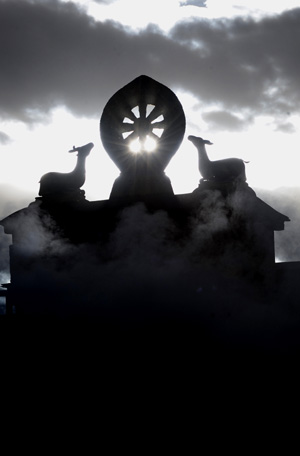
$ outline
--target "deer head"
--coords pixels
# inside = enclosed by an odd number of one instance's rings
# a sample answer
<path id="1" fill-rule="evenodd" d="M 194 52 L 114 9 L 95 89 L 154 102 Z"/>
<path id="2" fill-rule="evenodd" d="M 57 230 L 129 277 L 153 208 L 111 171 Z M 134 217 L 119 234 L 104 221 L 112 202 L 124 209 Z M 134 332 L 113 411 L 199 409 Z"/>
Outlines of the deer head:
<path id="1" fill-rule="evenodd" d="M 188 140 L 192 142 L 196 147 L 202 146 L 207 144 L 208 145 L 212 145 L 213 143 L 208 140 L 204 140 L 203 138 L 190 135 L 189 137 L 188 135 Z"/>

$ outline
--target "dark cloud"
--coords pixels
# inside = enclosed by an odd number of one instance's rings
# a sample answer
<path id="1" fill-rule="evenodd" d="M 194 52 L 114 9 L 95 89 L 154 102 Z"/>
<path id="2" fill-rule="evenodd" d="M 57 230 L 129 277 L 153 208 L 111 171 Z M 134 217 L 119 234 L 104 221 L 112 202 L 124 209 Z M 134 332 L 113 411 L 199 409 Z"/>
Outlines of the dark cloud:
<path id="1" fill-rule="evenodd" d="M 8 144 L 12 141 L 10 137 L 5 133 L 1 131 L 0 132 L 0 144 L 4 145 Z"/>
<path id="2" fill-rule="evenodd" d="M 45 3 L 38 1 L 34 3 L 14 0 L 10 2 L 2 1 L 0 5 L 2 70 L 0 77 L 1 106 L 0 115 L 34 122 L 40 112 L 46 114 L 56 105 L 65 105 L 77 115 L 99 115 L 109 97 L 121 86 L 143 73 L 154 75 L 165 57 L 169 42 L 154 26 L 137 35 L 111 21 L 97 23 L 72 3 L 61 4 L 57 1 Z M 176 45 L 171 53 L 175 56 Z M 163 52 L 156 53 L 161 47 Z M 161 80 L 161 75 L 156 74 Z"/>
<path id="3" fill-rule="evenodd" d="M 116 0 L 94 0 L 95 3 L 108 4 L 114 3 Z"/>
<path id="4" fill-rule="evenodd" d="M 189 70 L 189 74 L 181 79 L 189 80 L 191 91 L 207 102 L 218 102 L 230 109 L 249 110 L 258 113 L 268 113 L 276 116 L 281 113 L 292 112 L 299 108 L 299 61 L 295 44 L 300 38 L 300 9 L 296 9 L 277 16 L 266 18 L 259 21 L 255 21 L 249 18 L 239 18 L 232 20 L 221 19 L 216 21 L 196 20 L 179 24 L 173 29 L 172 37 L 190 48 L 194 47 L 197 52 L 197 57 Z"/>
<path id="5" fill-rule="evenodd" d="M 192 6 L 203 7 L 207 7 L 206 2 L 207 4 L 207 0 L 188 0 L 180 2 L 180 6 Z"/>
<path id="6" fill-rule="evenodd" d="M 244 129 L 246 125 L 250 124 L 252 120 L 248 119 L 246 123 L 244 118 L 242 119 L 228 112 L 224 111 L 212 111 L 208 112 L 203 112 L 202 116 L 206 123 L 208 123 L 210 129 L 215 130 L 235 131 Z"/>
<path id="7" fill-rule="evenodd" d="M 246 127 L 250 115 L 267 113 L 279 117 L 299 109 L 300 102 L 299 79 L 299 60 L 295 44 L 300 40 L 300 8 L 275 16 L 256 21 L 246 18 L 210 20 L 200 19 L 178 23 L 168 36 L 153 25 L 137 33 L 112 21 L 96 22 L 83 11 L 71 3 L 48 2 L 6 1 L 0 1 L 0 21 L 1 71 L 0 75 L 1 115 L 31 121 L 40 113 L 46 114 L 55 105 L 64 104 L 77 115 L 100 115 L 104 104 L 115 91 L 140 74 L 147 74 L 174 89 L 180 89 L 193 93 L 201 102 L 218 104 L 221 110 L 238 112 Z M 236 123 L 236 128 L 243 128 L 242 121 Z M 229 120 L 228 116 L 223 118 L 225 127 Z"/>
<path id="8" fill-rule="evenodd" d="M 296 131 L 296 129 L 294 125 L 290 122 L 285 122 L 283 123 L 278 123 L 276 127 L 276 131 L 280 131 L 286 133 L 295 133 Z"/>

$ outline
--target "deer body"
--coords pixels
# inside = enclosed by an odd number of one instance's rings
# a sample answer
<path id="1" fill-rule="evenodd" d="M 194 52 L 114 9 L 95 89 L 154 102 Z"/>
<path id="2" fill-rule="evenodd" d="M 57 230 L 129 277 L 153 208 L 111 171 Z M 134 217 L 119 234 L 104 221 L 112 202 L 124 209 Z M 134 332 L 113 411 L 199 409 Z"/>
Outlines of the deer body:
<path id="1" fill-rule="evenodd" d="M 40 180 L 40 185 L 39 196 L 47 196 L 56 195 L 73 192 L 80 189 L 85 181 L 85 164 L 86 158 L 89 154 L 94 145 L 93 143 L 89 143 L 83 146 L 75 148 L 75 146 L 68 152 L 78 152 L 77 157 L 77 162 L 75 167 L 73 171 L 69 173 L 50 172 L 42 176 Z"/>
<path id="2" fill-rule="evenodd" d="M 245 167 L 245 163 L 242 159 L 236 158 L 230 158 L 219 160 L 214 161 L 210 161 L 207 154 L 205 146 L 206 144 L 211 145 L 212 143 L 199 137 L 189 136 L 188 138 L 196 147 L 198 151 L 198 156 L 199 170 L 204 180 L 226 181 L 230 181 L 239 180 L 246 181 Z"/>

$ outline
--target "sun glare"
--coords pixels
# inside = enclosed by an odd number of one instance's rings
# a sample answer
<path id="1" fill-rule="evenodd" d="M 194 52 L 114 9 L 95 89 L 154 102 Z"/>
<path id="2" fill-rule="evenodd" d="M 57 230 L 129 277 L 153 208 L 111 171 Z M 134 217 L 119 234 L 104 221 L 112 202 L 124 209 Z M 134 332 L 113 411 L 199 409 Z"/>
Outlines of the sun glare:
<path id="1" fill-rule="evenodd" d="M 141 150 L 141 146 L 139 138 L 136 139 L 130 142 L 129 148 L 132 153 L 139 153 Z"/>
<path id="2" fill-rule="evenodd" d="M 138 154 L 136 153 L 141 153 L 144 151 L 148 153 L 154 152 L 155 151 L 157 147 L 157 143 L 154 139 L 149 137 L 149 135 L 147 135 L 145 141 L 143 141 L 139 138 L 136 139 L 131 142 L 129 146 L 129 150 L 133 153 Z"/>
<path id="3" fill-rule="evenodd" d="M 151 152 L 155 151 L 157 145 L 155 140 L 151 138 L 147 135 L 144 145 L 144 147 L 147 152 Z"/>

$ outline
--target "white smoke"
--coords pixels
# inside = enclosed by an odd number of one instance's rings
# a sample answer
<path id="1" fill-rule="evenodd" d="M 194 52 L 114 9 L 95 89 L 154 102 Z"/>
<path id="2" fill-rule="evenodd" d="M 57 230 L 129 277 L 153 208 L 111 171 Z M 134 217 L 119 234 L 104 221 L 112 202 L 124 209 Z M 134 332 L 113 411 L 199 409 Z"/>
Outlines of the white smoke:
<path id="1" fill-rule="evenodd" d="M 201 261 L 201 252 L 211 241 L 211 236 L 226 228 L 228 223 L 227 208 L 217 192 L 203 202 L 203 208 L 190 223 L 190 235 L 185 239 L 179 236 L 180 230 L 172 218 L 164 211 L 149 212 L 143 204 L 137 204 L 123 210 L 119 215 L 118 223 L 107 242 L 72 244 L 66 239 L 49 214 L 42 215 L 34 206 L 22 214 L 18 222 L 22 241 L 18 248 L 18 254 L 27 263 L 18 282 L 24 296 L 33 290 L 42 297 L 39 311 L 59 318 L 95 316 L 101 320 L 105 319 L 124 326 L 149 322 L 176 320 L 178 324 L 194 323 L 202 335 L 232 346 L 241 342 L 246 345 L 272 349 L 298 343 L 297 336 L 300 325 L 300 316 L 296 301 L 291 298 L 283 302 L 279 297 L 285 293 L 285 285 L 262 292 L 248 280 L 237 276 L 231 271 L 232 249 L 223 248 L 219 261 L 224 265 L 228 265 L 225 276 L 221 274 L 218 264 Z"/>

